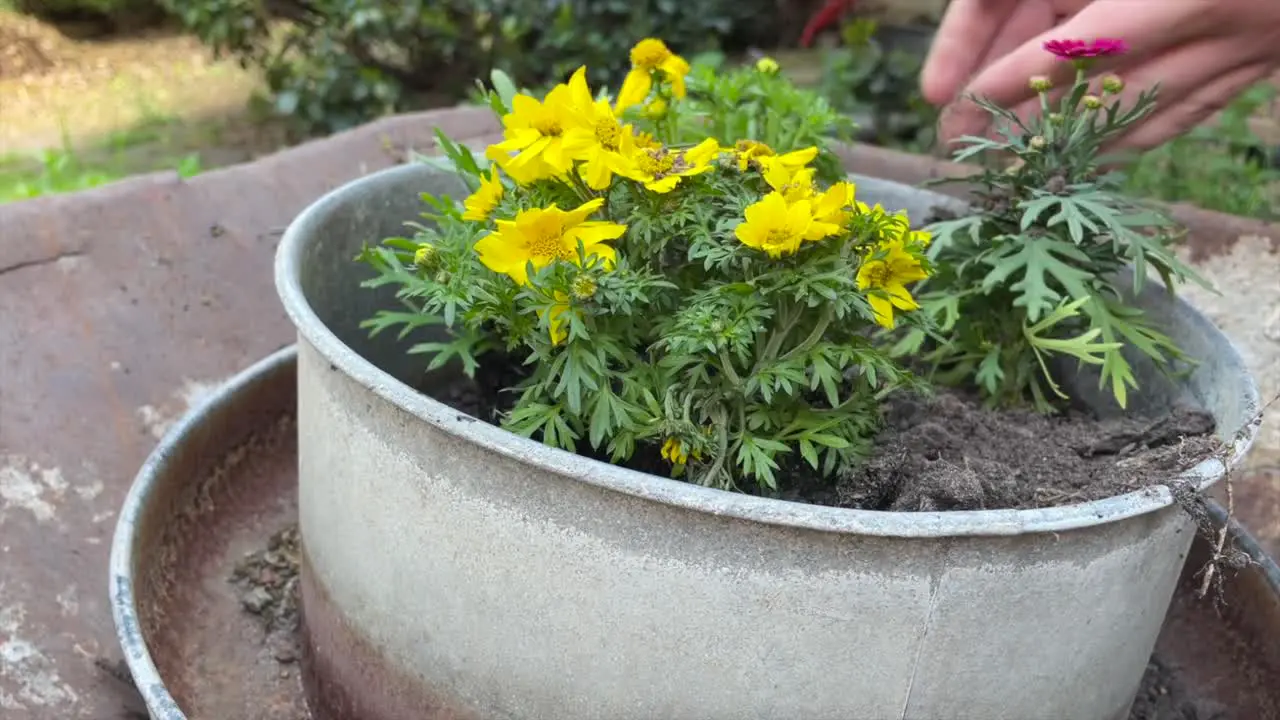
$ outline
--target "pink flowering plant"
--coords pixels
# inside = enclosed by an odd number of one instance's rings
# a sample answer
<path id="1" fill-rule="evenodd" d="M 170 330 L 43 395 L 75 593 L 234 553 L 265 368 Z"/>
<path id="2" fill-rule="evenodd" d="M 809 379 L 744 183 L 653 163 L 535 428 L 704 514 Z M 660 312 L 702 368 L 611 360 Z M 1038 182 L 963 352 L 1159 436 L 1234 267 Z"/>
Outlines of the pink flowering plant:
<path id="1" fill-rule="evenodd" d="M 978 213 L 931 226 L 935 239 L 927 252 L 936 273 L 918 287 L 922 312 L 935 323 L 937 336 L 919 327 L 900 337 L 893 354 L 923 359 L 939 383 L 975 385 L 993 406 L 1030 402 L 1046 413 L 1069 399 L 1049 370 L 1061 360 L 1097 369 L 1100 382 L 1123 408 L 1136 385 L 1131 353 L 1140 353 L 1168 372 L 1186 358 L 1132 301 L 1154 271 L 1170 292 L 1189 279 L 1204 284 L 1171 250 L 1180 233 L 1172 221 L 1155 209 L 1122 193 L 1123 173 L 1110 169 L 1119 159 L 1104 157 L 1105 148 L 1153 112 L 1158 88 L 1141 91 L 1127 108 L 1119 96 L 1125 85 L 1115 74 L 1104 75 L 1092 91 L 1089 75 L 1098 59 L 1123 53 L 1127 46 L 1119 39 L 1050 41 L 1044 49 L 1075 66 L 1075 80 L 1058 95 L 1048 77 L 1030 77 L 1029 84 L 1039 97 L 1040 111 L 1025 119 L 980 97 L 973 100 L 995 119 L 996 137 L 963 136 L 954 159 L 1014 160 L 1003 168 L 987 162 L 980 174 L 964 179 L 977 186 Z"/>

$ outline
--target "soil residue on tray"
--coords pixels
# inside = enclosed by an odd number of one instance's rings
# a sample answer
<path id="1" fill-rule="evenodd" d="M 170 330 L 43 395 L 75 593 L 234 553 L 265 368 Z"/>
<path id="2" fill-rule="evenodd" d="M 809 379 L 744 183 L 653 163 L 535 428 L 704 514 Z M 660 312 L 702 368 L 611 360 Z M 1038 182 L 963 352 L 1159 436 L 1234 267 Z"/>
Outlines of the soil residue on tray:
<path id="1" fill-rule="evenodd" d="M 1047 507 L 1117 496 L 1166 481 L 1219 450 L 1213 416 L 1199 409 L 1179 407 L 1160 417 L 1123 417 L 1100 421 L 1079 411 L 1047 416 L 1028 410 L 990 410 L 975 396 L 945 389 L 932 398 L 901 393 L 888 400 L 885 410 L 886 427 L 876 439 L 874 455 L 854 473 L 838 479 L 833 490 L 801 485 L 798 499 L 845 507 L 897 511 L 933 511 Z"/>
<path id="2" fill-rule="evenodd" d="M 284 667 L 296 662 L 301 641 L 298 607 L 299 537 L 297 524 L 287 526 L 272 536 L 265 547 L 246 554 L 230 579 L 241 601 L 242 609 L 260 624 L 270 647 L 292 649 L 292 653 L 276 653 L 276 660 Z M 1129 720 L 1223 720 L 1217 704 L 1195 696 L 1177 669 L 1153 657 L 1148 665 L 1129 715 Z"/>
<path id="3" fill-rule="evenodd" d="M 249 552 L 236 564 L 230 578 L 243 610 L 258 619 L 265 633 L 264 644 L 274 658 L 282 664 L 292 664 L 300 658 L 299 631 L 300 624 L 298 579 L 300 552 L 298 526 L 290 525 L 271 536 L 266 547 Z"/>
<path id="4" fill-rule="evenodd" d="M 1153 657 L 1149 663 L 1129 714 L 1129 720 L 1225 720 L 1226 716 L 1222 708 L 1216 703 L 1195 697 L 1191 694 L 1175 669 Z"/>

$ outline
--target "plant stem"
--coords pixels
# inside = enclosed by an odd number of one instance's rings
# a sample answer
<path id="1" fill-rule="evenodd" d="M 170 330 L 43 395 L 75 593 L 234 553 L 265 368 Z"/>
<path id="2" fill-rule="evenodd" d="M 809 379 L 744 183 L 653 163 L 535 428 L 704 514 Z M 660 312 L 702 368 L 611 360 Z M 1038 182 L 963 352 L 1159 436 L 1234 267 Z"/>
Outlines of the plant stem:
<path id="1" fill-rule="evenodd" d="M 820 341 L 828 328 L 833 318 L 833 314 L 829 305 L 823 307 L 822 313 L 817 324 L 808 336 L 798 345 L 782 357 L 784 361 L 790 359 L 799 354 L 807 351 Z"/>
<path id="2" fill-rule="evenodd" d="M 729 379 L 734 386 L 739 386 L 741 382 L 740 378 L 734 369 L 730 358 L 725 350 L 722 347 L 719 352 L 719 358 L 721 362 L 721 368 L 724 373 Z"/>
<path id="3" fill-rule="evenodd" d="M 761 356 L 761 364 L 775 359 L 782 344 L 802 315 L 803 311 L 790 312 L 791 308 L 788 304 L 783 325 L 772 334 Z"/>

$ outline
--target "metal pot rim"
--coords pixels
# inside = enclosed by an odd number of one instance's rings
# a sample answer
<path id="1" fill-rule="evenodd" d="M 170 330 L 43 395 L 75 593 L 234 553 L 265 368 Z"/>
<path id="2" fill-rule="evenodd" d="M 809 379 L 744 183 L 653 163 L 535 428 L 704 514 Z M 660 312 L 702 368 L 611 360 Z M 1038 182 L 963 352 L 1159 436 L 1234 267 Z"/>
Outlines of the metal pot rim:
<path id="1" fill-rule="evenodd" d="M 890 512 L 828 507 L 727 492 L 648 474 L 593 460 L 519 436 L 488 423 L 471 421 L 452 408 L 413 389 L 371 363 L 343 342 L 320 320 L 302 291 L 300 274 L 302 257 L 311 236 L 323 225 L 325 217 L 356 194 L 374 187 L 404 187 L 421 174 L 442 171 L 423 164 L 409 164 L 383 170 L 347 183 L 327 193 L 301 213 L 288 227 L 278 247 L 275 264 L 275 279 L 278 295 L 302 339 L 342 372 L 389 403 L 441 431 L 551 473 L 613 491 L 685 509 L 749 521 L 823 532 L 909 538 L 1012 535 L 1061 532 L 1119 521 L 1166 508 L 1175 501 L 1168 485 L 1154 485 L 1134 492 L 1095 501 L 1047 508 L 928 512 Z M 1226 464 L 1213 456 L 1173 478 L 1202 490 L 1212 486 L 1244 458 L 1256 438 L 1260 423 L 1254 421 L 1236 435 Z M 918 192 L 929 192 L 885 180 L 852 174 L 851 178 L 860 185 L 892 185 Z M 1249 375 L 1245 379 L 1246 405 L 1257 409 L 1260 403 L 1256 381 Z M 1243 366 L 1239 351 L 1229 338 L 1222 336 L 1221 347 Z M 1222 334 L 1211 322 L 1195 311 L 1193 318 L 1210 332 Z M 939 195 L 940 202 L 956 200 Z"/>

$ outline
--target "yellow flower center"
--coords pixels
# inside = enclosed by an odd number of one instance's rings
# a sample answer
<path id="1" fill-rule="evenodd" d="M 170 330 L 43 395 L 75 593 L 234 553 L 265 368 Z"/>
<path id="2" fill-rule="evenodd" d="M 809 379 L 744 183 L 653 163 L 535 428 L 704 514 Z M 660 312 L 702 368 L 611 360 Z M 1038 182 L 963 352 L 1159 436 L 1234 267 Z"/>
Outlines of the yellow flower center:
<path id="1" fill-rule="evenodd" d="M 659 178 L 675 170 L 676 158 L 670 153 L 658 150 L 650 150 L 640 155 L 639 160 L 640 167 L 643 173 Z"/>
<path id="2" fill-rule="evenodd" d="M 544 136 L 555 137 L 560 137 L 564 131 L 563 126 L 559 120 L 553 117 L 544 117 L 536 120 L 531 123 L 532 127 Z"/>
<path id="3" fill-rule="evenodd" d="M 616 152 L 619 148 L 622 132 L 616 121 L 611 118 L 603 118 L 597 122 L 595 129 L 595 136 L 600 145 L 607 150 Z"/>
<path id="4" fill-rule="evenodd" d="M 785 229 L 779 228 L 769 230 L 766 240 L 766 245 L 775 247 L 785 245 L 791 241 L 793 237 L 792 233 Z"/>
<path id="5" fill-rule="evenodd" d="M 774 151 L 767 145 L 758 141 L 748 140 L 739 140 L 735 145 L 735 150 L 739 153 L 752 158 L 771 156 L 774 155 Z"/>
<path id="6" fill-rule="evenodd" d="M 864 276 L 868 286 L 876 288 L 884 287 L 890 276 L 891 270 L 887 263 L 879 261 L 873 261 L 863 268 Z"/>
<path id="7" fill-rule="evenodd" d="M 555 218 L 545 218 L 526 234 L 526 239 L 529 255 L 535 257 L 552 257 L 567 260 L 572 260 L 576 253 L 567 250 L 562 242 L 563 228 Z"/>
<path id="8" fill-rule="evenodd" d="M 661 40 L 646 38 L 637 43 L 630 52 L 630 59 L 633 66 L 638 69 L 650 71 L 655 70 L 672 56 L 672 52 Z"/>

